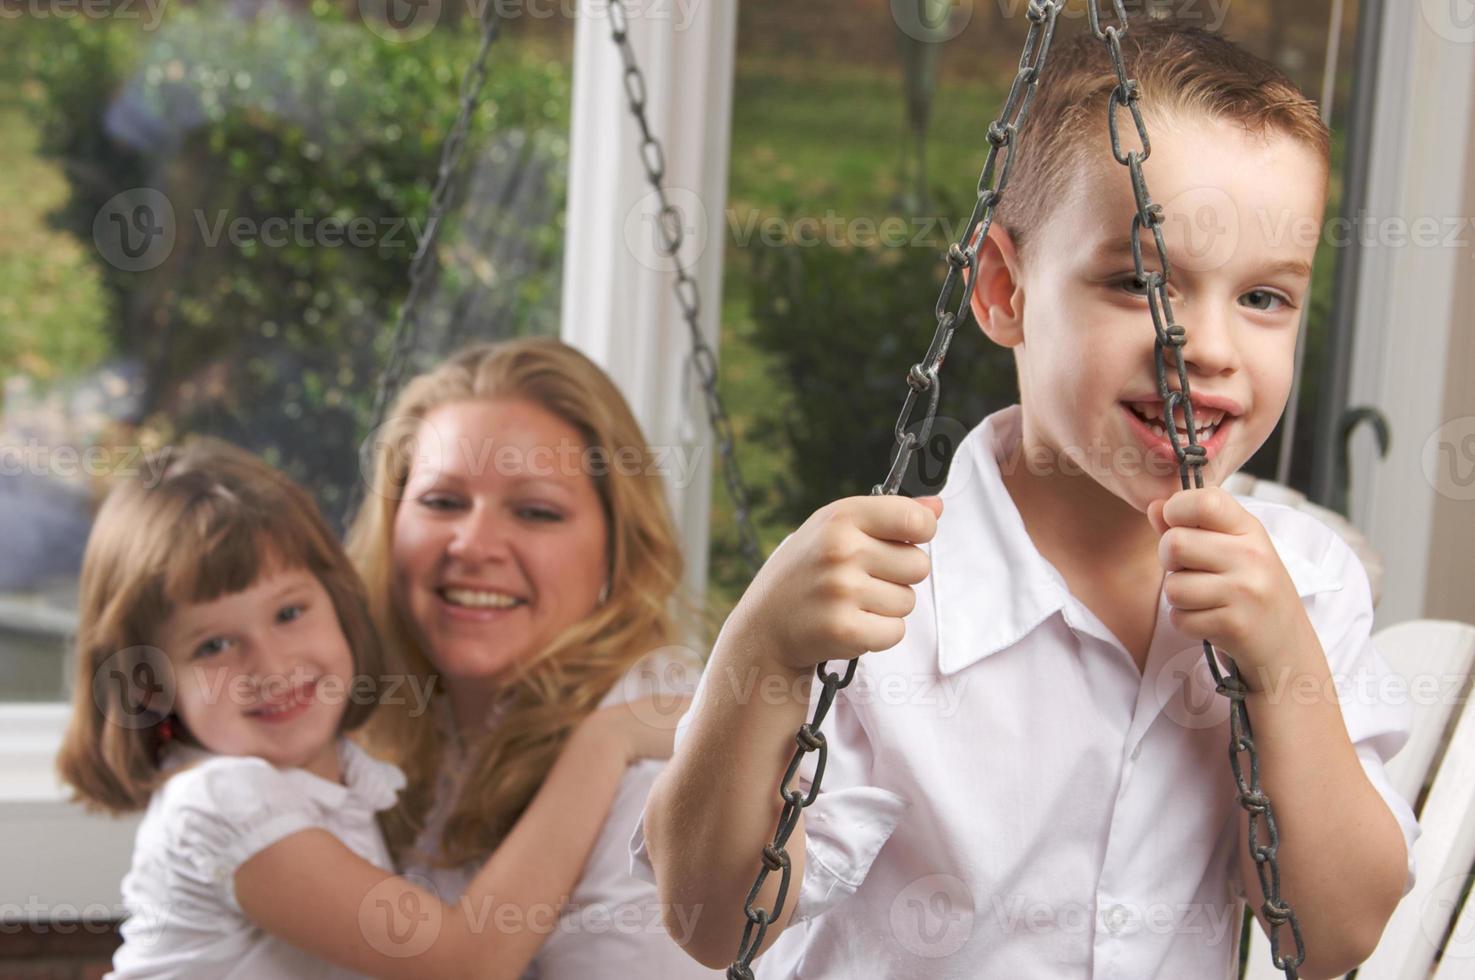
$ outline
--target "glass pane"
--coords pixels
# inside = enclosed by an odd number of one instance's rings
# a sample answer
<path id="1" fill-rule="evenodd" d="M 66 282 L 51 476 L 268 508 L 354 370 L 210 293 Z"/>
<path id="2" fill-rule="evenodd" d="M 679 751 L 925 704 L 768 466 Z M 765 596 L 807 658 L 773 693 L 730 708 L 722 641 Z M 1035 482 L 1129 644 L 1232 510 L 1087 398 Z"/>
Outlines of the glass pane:
<path id="1" fill-rule="evenodd" d="M 65 635 L 71 630 L 80 554 L 108 474 L 139 468 L 139 451 L 192 432 L 220 436 L 254 449 L 313 490 L 331 520 L 341 525 L 359 472 L 358 453 L 413 257 L 421 242 L 444 139 L 457 116 L 462 76 L 479 48 L 478 5 L 428 4 L 409 8 L 318 2 L 309 5 L 202 0 L 194 4 L 70 5 L 75 17 L 18 15 L 0 35 L 0 201 L 7 232 L 0 244 L 0 540 L 0 700 L 53 700 L 63 695 Z M 558 331 L 573 26 L 550 15 L 509 18 L 491 58 L 483 99 L 473 114 L 412 347 L 411 371 L 471 339 Z"/>
<path id="2" fill-rule="evenodd" d="M 742 4 L 735 85 L 722 341 L 723 391 L 734 417 L 743 471 L 757 498 L 760 536 L 768 552 L 821 503 L 866 491 L 885 476 L 908 367 L 922 358 L 935 328 L 933 310 L 945 268 L 943 253 L 967 222 L 986 151 L 985 128 L 1001 109 L 1027 34 L 1026 0 L 938 0 L 933 6 L 950 12 L 929 36 L 916 11 L 933 0 L 883 2 L 747 0 Z M 1150 4 L 1222 33 L 1281 65 L 1312 99 L 1320 95 L 1333 0 L 1294 4 L 1249 0 L 1239 3 Z M 971 328 L 958 332 L 947 361 L 934 452 L 947 457 L 963 434 L 987 414 L 1018 399 L 1012 356 Z M 1309 451 L 1337 251 L 1323 245 L 1318 254 L 1292 486 L 1305 491 L 1309 482 Z M 748 578 L 738 559 L 730 504 L 719 480 L 713 497 L 712 602 L 719 616 L 732 605 Z M 1349 100 L 1357 5 L 1349 2 L 1342 18 L 1334 116 L 1333 175 L 1328 217 L 1338 214 L 1343 166 L 1343 113 Z M 1245 468 L 1258 476 L 1274 476 L 1279 431 Z M 1059 22 L 1058 39 L 1086 29 L 1085 3 L 1072 2 Z M 916 476 L 906 492 L 930 492 L 941 484 L 946 465 L 934 462 Z"/>

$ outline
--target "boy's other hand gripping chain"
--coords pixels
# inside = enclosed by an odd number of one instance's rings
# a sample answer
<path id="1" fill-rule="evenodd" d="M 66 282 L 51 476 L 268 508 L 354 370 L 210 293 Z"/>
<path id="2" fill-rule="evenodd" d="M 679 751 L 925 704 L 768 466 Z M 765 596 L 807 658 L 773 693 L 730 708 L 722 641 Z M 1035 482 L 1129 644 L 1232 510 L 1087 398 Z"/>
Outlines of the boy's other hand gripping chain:
<path id="1" fill-rule="evenodd" d="M 1273 685 L 1277 675 L 1300 666 L 1286 661 L 1298 651 L 1320 650 L 1316 635 L 1294 584 L 1263 525 L 1222 487 L 1184 489 L 1148 505 L 1148 518 L 1160 536 L 1158 556 L 1166 575 L 1162 586 L 1173 624 L 1185 633 L 1206 639 L 1236 663 L 1249 690 L 1260 692 Z"/>

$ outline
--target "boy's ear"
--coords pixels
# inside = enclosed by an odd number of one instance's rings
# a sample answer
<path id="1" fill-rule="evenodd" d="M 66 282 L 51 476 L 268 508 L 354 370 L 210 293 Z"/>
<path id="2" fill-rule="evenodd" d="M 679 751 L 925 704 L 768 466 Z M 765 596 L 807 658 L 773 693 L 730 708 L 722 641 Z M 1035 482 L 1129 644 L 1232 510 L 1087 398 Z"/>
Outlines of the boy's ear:
<path id="1" fill-rule="evenodd" d="M 1023 292 L 1019 280 L 1020 267 L 1016 248 L 1008 231 L 997 223 L 992 223 L 979 251 L 978 272 L 979 281 L 972 294 L 971 307 L 974 318 L 987 336 L 1001 346 L 1012 348 L 1023 342 L 1022 322 Z"/>

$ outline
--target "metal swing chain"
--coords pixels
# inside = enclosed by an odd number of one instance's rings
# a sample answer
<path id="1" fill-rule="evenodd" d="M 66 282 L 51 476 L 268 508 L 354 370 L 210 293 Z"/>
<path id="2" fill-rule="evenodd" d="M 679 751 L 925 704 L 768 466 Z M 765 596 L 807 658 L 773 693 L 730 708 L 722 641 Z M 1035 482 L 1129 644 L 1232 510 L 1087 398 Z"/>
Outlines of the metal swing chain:
<path id="1" fill-rule="evenodd" d="M 1161 227 L 1164 210 L 1149 197 L 1142 166 L 1152 152 L 1140 108 L 1138 83 L 1127 76 L 1120 40 L 1128 31 L 1128 19 L 1122 0 L 1111 0 L 1117 24 L 1102 25 L 1098 0 L 1090 0 L 1088 8 L 1090 28 L 1095 38 L 1106 44 L 1118 81 L 1108 104 L 1108 119 L 1113 157 L 1129 170 L 1137 208 L 1132 224 L 1131 245 L 1136 280 L 1148 289 L 1149 305 L 1156 333 L 1155 360 L 1159 394 L 1164 399 L 1166 428 L 1178 461 L 1183 489 L 1204 487 L 1201 470 L 1207 452 L 1197 442 L 1183 349 L 1187 331 L 1174 321 L 1168 290 L 1170 268 Z M 1248 842 L 1265 898 L 1261 911 L 1269 925 L 1272 962 L 1290 980 L 1295 980 L 1306 955 L 1300 927 L 1292 907 L 1281 898 L 1278 859 L 1279 835 L 1270 800 L 1261 787 L 1258 758 L 1245 703 L 1247 688 L 1232 658 L 1226 657 L 1226 670 L 1220 671 L 1213 645 L 1205 639 L 1202 646 L 1218 693 L 1231 699 L 1229 758 L 1238 789 L 1238 801 L 1248 815 Z M 1123 106 L 1129 110 L 1143 150 L 1122 152 L 1117 112 Z M 1162 272 L 1148 272 L 1144 267 L 1139 234 L 1144 227 L 1151 230 Z M 1172 347 L 1181 390 L 1170 391 L 1163 348 Z M 1174 421 L 1176 408 L 1182 408 L 1187 429 L 1188 444 L 1182 447 Z M 1288 926 L 1296 948 L 1293 956 L 1280 953 L 1281 930 Z M 1249 775 L 1247 780 L 1240 759 L 1241 751 L 1249 757 Z M 1260 820 L 1264 821 L 1265 844 L 1260 844 Z"/>
<path id="2" fill-rule="evenodd" d="M 896 495 L 914 453 L 927 441 L 940 401 L 940 369 L 956 329 L 969 319 L 972 295 L 977 276 L 978 253 L 1009 179 L 1015 151 L 1015 139 L 1026 118 L 1046 62 L 1055 24 L 1066 0 L 1029 0 L 1027 15 L 1030 25 L 1017 72 L 1001 113 L 987 128 L 988 152 L 978 183 L 976 203 L 963 234 L 946 252 L 947 273 L 935 307 L 936 330 L 923 361 L 910 367 L 907 377 L 908 391 L 895 427 L 896 454 L 886 479 L 872 489 L 872 495 Z M 843 674 L 829 671 L 824 663 L 816 666 L 816 675 L 822 686 L 811 720 L 800 726 L 796 736 L 797 745 L 778 788 L 782 807 L 773 840 L 763 848 L 761 868 L 744 901 L 745 925 L 737 957 L 725 972 L 729 980 L 753 980 L 751 962 L 761 948 L 769 925 L 781 915 L 790 885 L 791 859 L 785 847 L 804 808 L 810 806 L 818 796 L 827 758 L 827 742 L 820 729 L 838 691 L 852 683 L 859 658 L 849 660 Z M 805 755 L 818 752 L 809 794 L 791 786 Z M 753 905 L 770 874 L 781 875 L 772 910 Z M 927 397 L 919 423 L 911 418 L 924 393 Z"/>
<path id="3" fill-rule="evenodd" d="M 700 323 L 700 295 L 698 284 L 680 261 L 678 253 L 685 240 L 684 215 L 670 200 L 664 185 L 666 166 L 664 147 L 653 133 L 647 114 L 647 86 L 629 38 L 627 9 L 624 0 L 609 0 L 608 11 L 612 38 L 623 60 L 623 83 L 630 111 L 637 121 L 641 135 L 640 156 L 648 182 L 659 199 L 657 253 L 672 260 L 676 270 L 673 289 L 689 333 L 692 348 L 691 357 L 703 391 L 709 422 L 716 438 L 723 477 L 734 512 L 739 541 L 739 551 L 751 578 L 764 563 L 760 543 L 753 523 L 751 498 L 744 483 L 735 453 L 735 440 L 732 425 L 718 390 L 717 356 L 703 334 Z"/>
<path id="4" fill-rule="evenodd" d="M 402 382 L 408 355 L 418 336 L 420 325 L 420 302 L 433 266 L 433 257 L 445 215 L 449 207 L 456 174 L 473 114 L 478 105 L 487 77 L 487 56 L 500 34 L 502 18 L 496 3 L 483 3 L 480 48 L 462 78 L 458 114 L 442 145 L 436 180 L 429 203 L 425 227 L 418 250 L 412 260 L 409 274 L 410 288 L 399 310 L 392 334 L 390 352 L 379 380 L 372 411 L 371 432 L 383 424 L 388 404 Z"/>

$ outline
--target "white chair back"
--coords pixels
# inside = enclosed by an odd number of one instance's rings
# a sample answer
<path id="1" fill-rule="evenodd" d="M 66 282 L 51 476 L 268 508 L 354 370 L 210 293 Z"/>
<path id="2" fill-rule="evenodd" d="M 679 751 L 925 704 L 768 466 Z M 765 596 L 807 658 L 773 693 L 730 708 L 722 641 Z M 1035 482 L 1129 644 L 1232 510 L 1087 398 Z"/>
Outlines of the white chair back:
<path id="1" fill-rule="evenodd" d="M 1390 919 L 1374 955 L 1356 972 L 1356 980 L 1432 980 L 1471 980 L 1475 980 L 1475 902 L 1464 902 L 1475 860 L 1475 712 L 1462 699 L 1475 657 L 1475 626 L 1452 621 L 1416 620 L 1379 630 L 1373 641 L 1391 668 L 1406 680 L 1413 707 L 1413 727 L 1407 744 L 1386 767 L 1393 785 L 1414 805 L 1427 784 L 1430 792 L 1417 811 L 1422 833 L 1415 845 L 1416 883 Z M 1285 975 L 1271 964 L 1268 939 L 1256 923 L 1245 965 L 1245 980 L 1275 980 Z"/>

